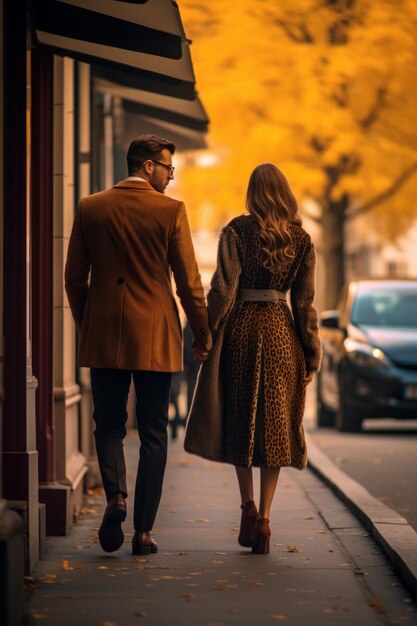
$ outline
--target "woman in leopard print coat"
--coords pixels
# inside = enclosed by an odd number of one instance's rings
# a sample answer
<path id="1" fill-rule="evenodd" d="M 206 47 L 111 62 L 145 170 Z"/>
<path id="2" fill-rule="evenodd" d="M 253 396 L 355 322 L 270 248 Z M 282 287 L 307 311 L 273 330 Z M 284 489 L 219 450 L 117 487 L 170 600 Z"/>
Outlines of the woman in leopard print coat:
<path id="1" fill-rule="evenodd" d="M 304 469 L 307 459 L 302 419 L 304 411 L 306 386 L 319 367 L 320 357 L 316 310 L 313 305 L 315 285 L 315 253 L 311 238 L 301 226 L 296 201 L 282 172 L 272 164 L 264 164 L 257 167 L 251 175 L 247 197 L 248 214 L 234 218 L 223 230 L 220 236 L 217 267 L 208 296 L 209 319 L 214 341 L 210 357 L 202 364 L 188 421 L 185 442 L 185 450 L 209 459 L 233 464 L 236 468 L 242 500 L 242 524 L 239 542 L 257 552 L 267 552 L 270 534 L 268 519 L 280 468 L 286 466 Z M 244 301 L 239 296 L 244 289 L 260 290 L 254 293 L 290 292 L 291 312 L 286 301 Z M 261 494 L 258 527 L 255 522 L 258 514 L 253 498 L 252 467 L 261 467 Z"/>

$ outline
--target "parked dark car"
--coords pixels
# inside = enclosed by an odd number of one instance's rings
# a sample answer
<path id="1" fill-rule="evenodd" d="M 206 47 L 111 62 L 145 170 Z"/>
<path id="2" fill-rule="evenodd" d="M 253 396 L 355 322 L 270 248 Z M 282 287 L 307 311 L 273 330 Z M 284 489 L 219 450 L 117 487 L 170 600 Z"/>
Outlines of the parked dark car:
<path id="1" fill-rule="evenodd" d="M 318 399 L 317 422 L 319 426 L 335 426 L 338 430 L 355 432 L 361 430 L 363 419 L 387 417 L 402 419 L 417 419 L 417 280 L 381 279 L 352 280 L 343 288 L 337 310 L 323 312 L 320 317 L 320 333 L 323 349 L 322 367 L 317 379 L 317 395 Z"/>

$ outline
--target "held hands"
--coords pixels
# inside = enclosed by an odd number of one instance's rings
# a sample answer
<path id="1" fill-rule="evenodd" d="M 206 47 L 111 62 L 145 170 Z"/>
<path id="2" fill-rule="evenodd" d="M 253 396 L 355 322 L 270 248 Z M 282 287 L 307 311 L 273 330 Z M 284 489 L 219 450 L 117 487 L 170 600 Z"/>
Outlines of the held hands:
<path id="1" fill-rule="evenodd" d="M 210 353 L 206 348 L 202 348 L 195 346 L 194 347 L 194 351 L 195 357 L 198 361 L 202 362 L 206 361 L 209 357 Z"/>
<path id="2" fill-rule="evenodd" d="M 202 327 L 201 332 L 204 342 L 197 344 L 197 342 L 194 342 L 193 346 L 195 357 L 198 361 L 203 362 L 209 358 L 212 347 L 212 338 L 210 330 L 206 330 L 206 329 Z"/>
<path id="3" fill-rule="evenodd" d="M 306 371 L 306 372 L 305 376 L 304 381 L 307 386 L 312 380 L 314 376 L 314 371 Z"/>

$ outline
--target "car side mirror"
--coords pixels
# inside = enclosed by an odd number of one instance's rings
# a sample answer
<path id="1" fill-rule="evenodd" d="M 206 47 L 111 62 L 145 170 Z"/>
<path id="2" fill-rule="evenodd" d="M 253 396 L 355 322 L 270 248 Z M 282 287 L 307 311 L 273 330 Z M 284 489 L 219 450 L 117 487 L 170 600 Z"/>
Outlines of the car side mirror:
<path id="1" fill-rule="evenodd" d="M 320 316 L 320 326 L 326 328 L 330 328 L 339 329 L 339 312 L 336 310 L 332 310 L 330 311 L 324 311 Z"/>

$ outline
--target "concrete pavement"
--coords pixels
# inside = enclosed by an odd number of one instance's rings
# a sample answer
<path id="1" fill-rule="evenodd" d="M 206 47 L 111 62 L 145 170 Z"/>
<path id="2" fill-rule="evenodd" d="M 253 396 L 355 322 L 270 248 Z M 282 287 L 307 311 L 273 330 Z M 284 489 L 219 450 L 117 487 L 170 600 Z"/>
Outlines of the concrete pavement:
<path id="1" fill-rule="evenodd" d="M 306 412 L 304 420 L 308 450 L 309 468 L 333 491 L 370 533 L 385 554 L 416 602 L 417 599 L 417 533 L 404 517 L 375 497 L 361 484 L 350 476 L 335 464 L 320 444 L 322 439 L 316 425 L 316 397 L 314 383 L 309 387 L 307 395 Z M 403 471 L 404 477 L 414 483 L 413 478 Z M 415 496 L 416 490 L 410 487 L 409 492 Z M 384 475 L 380 473 L 379 480 L 384 481 Z M 358 451 L 352 450 L 351 455 L 355 456 Z"/>
<path id="2" fill-rule="evenodd" d="M 380 546 L 415 599 L 417 599 L 417 533 L 408 523 L 406 519 L 374 497 L 364 487 L 341 470 L 330 460 L 314 442 L 310 436 L 307 440 L 309 455 L 309 466 L 316 475 L 320 477 L 347 506 L 368 531 Z"/>
<path id="3" fill-rule="evenodd" d="M 112 626 L 201 624 L 210 626 L 284 623 L 289 626 L 298 626 L 306 621 L 322 626 L 370 626 L 386 624 L 417 624 L 416 607 L 374 540 L 340 500 L 310 471 L 283 470 L 271 517 L 272 531 L 271 554 L 267 556 L 254 555 L 236 544 L 240 517 L 238 492 L 233 468 L 189 456 L 182 450 L 182 430 L 178 441 L 171 442 L 163 497 L 155 531 L 160 550 L 158 554 L 147 557 L 133 557 L 130 553 L 130 543 L 133 531 L 131 505 L 125 526 L 125 544 L 118 552 L 109 555 L 102 552 L 96 538 L 105 499 L 97 492 L 88 496 L 82 517 L 68 537 L 49 538 L 46 559 L 38 563 L 33 580 L 27 581 L 31 591 L 27 617 L 31 622 L 54 626 Z M 137 433 L 131 430 L 125 442 L 131 494 L 138 455 Z"/>

